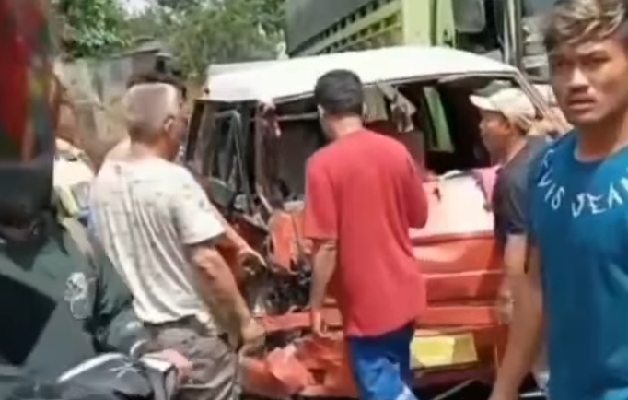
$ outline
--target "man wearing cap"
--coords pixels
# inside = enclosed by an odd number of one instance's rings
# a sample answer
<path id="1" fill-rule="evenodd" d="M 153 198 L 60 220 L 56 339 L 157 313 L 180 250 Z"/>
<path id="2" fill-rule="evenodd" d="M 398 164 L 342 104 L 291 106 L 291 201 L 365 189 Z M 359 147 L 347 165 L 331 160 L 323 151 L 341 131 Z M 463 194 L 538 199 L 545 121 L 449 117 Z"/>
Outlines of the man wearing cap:
<path id="1" fill-rule="evenodd" d="M 518 297 L 518 282 L 525 273 L 525 263 L 527 248 L 527 220 L 526 213 L 528 177 L 530 166 L 543 152 L 550 140 L 545 136 L 527 136 L 536 116 L 536 111 L 529 99 L 519 88 L 497 88 L 490 86 L 471 96 L 471 101 L 480 111 L 482 118 L 480 126 L 483 141 L 493 160 L 499 168 L 496 178 L 492 201 L 494 214 L 494 229 L 497 253 L 501 259 L 506 274 L 504 295 L 509 303 Z M 541 362 L 535 372 L 536 380 L 541 387 L 545 387 L 547 379 Z"/>

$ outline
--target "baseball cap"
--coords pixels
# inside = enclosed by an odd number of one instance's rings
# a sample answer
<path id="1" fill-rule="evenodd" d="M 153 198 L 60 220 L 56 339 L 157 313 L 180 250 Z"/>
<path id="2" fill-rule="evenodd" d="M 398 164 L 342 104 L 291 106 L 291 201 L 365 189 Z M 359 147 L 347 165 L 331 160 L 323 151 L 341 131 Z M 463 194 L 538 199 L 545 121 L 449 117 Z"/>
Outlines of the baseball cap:
<path id="1" fill-rule="evenodd" d="M 541 84 L 532 86 L 540 93 L 543 100 L 547 102 L 550 107 L 557 107 L 557 103 L 555 95 L 551 86 L 546 84 Z"/>
<path id="2" fill-rule="evenodd" d="M 517 88 L 507 87 L 490 86 L 469 97 L 471 103 L 480 110 L 501 113 L 510 121 L 526 131 L 530 128 L 536 116 L 536 111 L 531 101 L 523 91 Z"/>

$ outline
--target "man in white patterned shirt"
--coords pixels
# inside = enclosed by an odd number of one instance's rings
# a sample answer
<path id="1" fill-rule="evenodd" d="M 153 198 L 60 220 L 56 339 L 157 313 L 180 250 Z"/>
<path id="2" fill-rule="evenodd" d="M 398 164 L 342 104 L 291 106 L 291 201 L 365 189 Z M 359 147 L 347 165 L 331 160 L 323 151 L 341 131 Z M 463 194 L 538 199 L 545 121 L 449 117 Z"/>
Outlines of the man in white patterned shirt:
<path id="1" fill-rule="evenodd" d="M 212 309 L 228 310 L 231 320 L 238 323 L 241 339 L 244 344 L 254 344 L 263 338 L 263 329 L 252 319 L 229 268 L 213 245 L 225 234 L 224 226 L 217 217 L 204 192 L 188 170 L 171 161 L 176 157 L 185 126 L 181 94 L 173 85 L 165 83 L 146 83 L 133 86 L 124 98 L 130 144 L 128 151 L 120 157 L 107 158 L 101 168 L 91 190 L 91 207 L 94 228 L 110 258 L 133 292 L 135 311 L 151 333 L 151 344 L 155 349 L 174 348 L 189 358 L 195 367 L 181 388 L 181 399 L 234 399 L 238 392 L 237 377 L 237 352 L 223 337 L 224 328 Z"/>

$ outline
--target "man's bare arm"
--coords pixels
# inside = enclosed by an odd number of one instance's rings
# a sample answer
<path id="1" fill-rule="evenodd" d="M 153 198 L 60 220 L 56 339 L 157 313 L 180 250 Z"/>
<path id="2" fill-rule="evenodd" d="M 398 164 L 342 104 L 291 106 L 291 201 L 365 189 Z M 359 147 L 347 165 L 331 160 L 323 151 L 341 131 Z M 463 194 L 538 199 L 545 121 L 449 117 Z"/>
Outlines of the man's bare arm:
<path id="1" fill-rule="evenodd" d="M 211 201 L 209 203 L 212 210 L 215 214 L 216 218 L 220 221 L 223 226 L 225 230 L 225 235 L 222 236 L 222 240 L 226 242 L 227 245 L 231 245 L 235 246 L 238 250 L 247 249 L 251 247 L 228 222 L 220 212 Z"/>
<path id="2" fill-rule="evenodd" d="M 313 246 L 312 253 L 312 282 L 310 292 L 310 306 L 315 316 L 323 305 L 329 284 L 336 268 L 336 258 L 338 242 L 338 226 L 339 216 L 330 173 L 325 164 L 321 164 L 320 159 L 313 156 L 308 162 L 307 169 L 305 209 L 304 220 L 304 237 L 312 241 Z"/>
<path id="3" fill-rule="evenodd" d="M 231 247 L 235 247 L 240 252 L 252 251 L 251 247 L 229 223 L 211 200 L 211 196 L 208 196 L 208 203 L 209 207 L 215 215 L 215 216 L 220 222 L 225 230 L 225 235 L 221 236 L 222 244 Z M 201 174 L 192 165 L 188 165 L 188 169 L 193 175 L 197 181 L 203 188 L 207 192 L 209 189 Z"/>
<path id="4" fill-rule="evenodd" d="M 198 280 L 203 299 L 210 308 L 221 317 L 229 317 L 222 323 L 229 324 L 233 321 L 237 321 L 241 328 L 248 325 L 251 321 L 251 316 L 247 306 L 239 291 L 235 278 L 229 266 L 216 248 L 216 244 L 223 241 L 226 233 L 224 224 L 220 220 L 220 214 L 213 210 L 202 188 L 189 172 L 181 170 L 178 177 L 180 186 L 176 186 L 171 199 L 172 222 L 177 229 L 181 243 L 185 245 L 188 259 L 198 274 Z"/>
<path id="5" fill-rule="evenodd" d="M 542 307 L 542 296 L 538 248 L 531 246 L 528 251 L 527 261 L 528 271 L 514 288 L 515 301 L 513 311 L 513 318 L 510 328 L 508 341 L 504 358 L 498 370 L 493 392 L 492 399 L 497 400 L 515 399 L 521 382 L 530 371 L 533 363 L 539 352 L 542 334 L 544 329 L 544 319 Z"/>
<path id="6" fill-rule="evenodd" d="M 504 282 L 504 294 L 508 302 L 512 301 L 515 297 L 516 287 L 521 285 L 521 280 L 526 279 L 525 272 L 525 268 L 528 249 L 527 248 L 527 235 L 523 234 L 508 234 L 504 248 L 503 259 L 503 265 L 505 273 Z"/>
<path id="7" fill-rule="evenodd" d="M 323 306 L 330 280 L 336 267 L 336 241 L 325 241 L 315 242 L 314 249 L 312 267 L 312 281 L 310 295 L 310 306 L 312 310 L 320 310 Z"/>
<path id="8" fill-rule="evenodd" d="M 189 248 L 192 264 L 198 269 L 203 298 L 207 304 L 216 309 L 223 310 L 227 309 L 227 314 L 236 318 L 240 326 L 244 326 L 251 321 L 251 315 L 245 301 L 241 295 L 234 276 L 224 259 L 214 247 L 209 243 L 198 243 L 200 244 L 190 245 Z"/>
<path id="9" fill-rule="evenodd" d="M 525 271 L 526 259 L 528 255 L 528 251 L 527 236 L 524 234 L 508 234 L 506 240 L 504 251 L 504 258 L 503 260 L 506 274 L 510 277 L 520 277 L 525 275 Z"/>

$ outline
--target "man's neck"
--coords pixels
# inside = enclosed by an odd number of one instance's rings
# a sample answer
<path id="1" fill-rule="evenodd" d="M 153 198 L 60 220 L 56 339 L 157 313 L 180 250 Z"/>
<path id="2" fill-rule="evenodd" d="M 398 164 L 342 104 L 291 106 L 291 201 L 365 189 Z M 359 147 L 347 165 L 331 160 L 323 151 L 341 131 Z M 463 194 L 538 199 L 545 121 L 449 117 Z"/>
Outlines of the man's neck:
<path id="1" fill-rule="evenodd" d="M 138 160 L 159 158 L 164 159 L 168 159 L 164 155 L 159 146 L 152 146 L 139 142 L 134 142 L 132 141 L 129 149 L 128 158 L 131 160 Z"/>
<path id="2" fill-rule="evenodd" d="M 351 118 L 339 121 L 338 121 L 334 127 L 334 133 L 335 131 L 336 140 L 347 136 L 364 130 L 365 129 L 362 120 L 358 118 Z"/>
<path id="3" fill-rule="evenodd" d="M 516 156 L 525 146 L 527 141 L 525 137 L 521 136 L 517 136 L 516 138 L 513 138 L 512 142 L 507 146 L 501 157 L 499 157 L 498 162 L 499 164 L 504 165 L 506 164 L 516 157 Z"/>
<path id="4" fill-rule="evenodd" d="M 612 116 L 598 123 L 577 127 L 579 138 L 577 148 L 577 157 L 583 161 L 592 161 L 605 158 L 622 149 L 628 145 L 628 111 L 622 115 Z"/>

